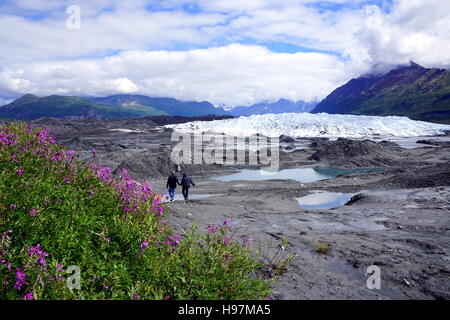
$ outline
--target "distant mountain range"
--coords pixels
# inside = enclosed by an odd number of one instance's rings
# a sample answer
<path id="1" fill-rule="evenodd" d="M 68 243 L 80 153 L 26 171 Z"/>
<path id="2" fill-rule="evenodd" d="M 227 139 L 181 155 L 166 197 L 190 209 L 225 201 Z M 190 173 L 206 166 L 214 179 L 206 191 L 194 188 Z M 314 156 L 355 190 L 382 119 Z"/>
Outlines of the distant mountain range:
<path id="1" fill-rule="evenodd" d="M 32 120 L 45 117 L 72 119 L 99 118 L 97 119 L 118 118 L 130 118 L 165 115 L 170 116 L 199 117 L 207 115 L 232 116 L 272 113 L 299 112 L 306 112 L 312 109 L 315 104 L 301 101 L 297 102 L 281 99 L 272 103 L 261 103 L 246 107 L 238 107 L 228 111 L 221 108 L 216 108 L 210 102 L 182 101 L 172 98 L 157 98 L 140 95 L 114 95 L 106 97 L 89 97 L 85 98 L 74 96 L 66 96 L 54 95 L 41 98 L 31 94 L 27 94 L 0 108 L 0 118 L 8 118 L 20 120 Z"/>
<path id="2" fill-rule="evenodd" d="M 147 114 L 150 115 L 169 115 L 192 116 L 190 117 L 201 116 L 211 114 L 222 115 L 226 115 L 229 113 L 222 108 L 218 108 L 206 101 L 201 102 L 191 101 L 182 101 L 172 98 L 156 98 L 140 95 L 115 95 L 102 98 L 87 98 L 93 102 L 111 106 L 126 108 L 134 107 L 145 108 L 151 108 L 153 114 Z"/>
<path id="3" fill-rule="evenodd" d="M 399 67 L 383 75 L 366 75 L 352 80 L 335 90 L 319 103 L 299 101 L 295 102 L 283 99 L 273 102 L 260 103 L 245 107 L 241 106 L 227 110 L 219 108 L 208 102 L 182 101 L 172 98 L 158 98 L 139 95 L 115 95 L 104 97 L 89 97 L 65 96 L 55 95 L 43 97 L 27 94 L 12 102 L 0 108 L 0 118 L 9 118 L 21 120 L 32 120 L 44 117 L 71 119 L 95 118 L 99 119 L 116 118 L 132 118 L 163 115 L 172 116 L 199 117 L 207 115 L 228 116 L 247 116 L 274 113 L 298 113 L 302 112 L 338 114 L 373 115 L 383 116 L 390 115 L 406 116 L 412 119 L 444 123 L 450 123 L 450 71 L 445 69 L 425 68 L 415 63 L 411 62 L 409 66 Z"/>
<path id="4" fill-rule="evenodd" d="M 310 102 L 300 101 L 294 102 L 289 100 L 283 99 L 279 99 L 278 101 L 270 103 L 260 103 L 256 104 L 246 107 L 236 107 L 229 111 L 233 116 L 243 116 L 258 115 L 272 113 L 276 114 L 281 113 L 289 113 L 293 112 L 297 113 L 306 112 L 310 112 L 317 104 L 317 102 Z"/>
<path id="5" fill-rule="evenodd" d="M 140 95 L 114 95 L 102 98 L 88 98 L 90 101 L 106 105 L 127 108 L 131 106 L 150 107 L 155 110 L 155 115 L 171 115 L 195 117 L 213 114 L 218 115 L 247 116 L 257 114 L 277 113 L 298 112 L 310 112 L 318 102 L 309 102 L 299 101 L 295 102 L 285 99 L 280 99 L 274 102 L 270 102 L 260 103 L 249 106 L 241 106 L 226 110 L 217 107 L 206 101 L 201 102 L 191 101 L 180 101 L 173 98 L 156 98 Z"/>
<path id="6" fill-rule="evenodd" d="M 391 115 L 406 116 L 412 119 L 444 123 L 450 123 L 450 71 L 445 69 L 425 68 L 411 61 L 409 66 L 399 67 L 381 76 L 364 76 L 352 80 L 335 90 L 317 105 L 311 112 L 316 113 L 324 112 L 331 114 L 381 115 Z"/>

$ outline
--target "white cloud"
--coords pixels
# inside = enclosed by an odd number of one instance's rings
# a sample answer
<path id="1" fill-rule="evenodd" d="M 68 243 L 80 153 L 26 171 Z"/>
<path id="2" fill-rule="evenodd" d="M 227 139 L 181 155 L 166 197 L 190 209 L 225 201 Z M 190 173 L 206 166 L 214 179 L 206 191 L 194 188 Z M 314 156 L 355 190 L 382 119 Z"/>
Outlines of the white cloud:
<path id="1" fill-rule="evenodd" d="M 132 93 L 138 91 L 138 87 L 132 81 L 125 77 L 121 77 L 121 78 L 112 79 L 107 82 L 113 90 L 118 91 L 118 92 L 127 94 Z"/>
<path id="2" fill-rule="evenodd" d="M 0 97 L 12 97 L 27 91 L 42 95 L 57 93 L 65 94 L 102 95 L 113 93 L 138 93 L 159 96 L 171 96 L 182 99 L 209 100 L 215 103 L 244 104 L 279 98 L 310 100 L 323 97 L 338 86 L 370 69 L 374 65 L 388 65 L 403 64 L 412 60 L 429 67 L 450 67 L 450 0 L 395 0 L 388 13 L 376 6 L 364 6 L 365 0 L 297 0 L 250 0 L 240 1 L 218 0 L 145 0 L 127 1 L 119 0 L 77 1 L 81 8 L 82 18 L 82 30 L 67 30 L 65 8 L 74 2 L 70 0 L 17 0 L 0 3 L 0 66 Z M 308 53 L 284 54 L 271 52 L 263 47 L 271 43 L 284 43 L 332 54 Z M 340 10 L 317 9 L 318 2 L 341 4 Z M 239 45 L 234 43 L 257 43 L 261 46 Z"/>
<path id="3" fill-rule="evenodd" d="M 394 3 L 391 14 L 384 14 L 375 6 L 367 7 L 367 20 L 362 28 L 356 33 L 357 44 L 360 48 L 361 56 L 365 56 L 368 64 L 405 64 L 411 60 L 428 67 L 441 67 L 448 68 L 450 64 L 450 1 L 446 0 L 399 0 Z"/>
<path id="4" fill-rule="evenodd" d="M 222 14 L 207 13 L 195 15 L 179 11 L 169 12 L 152 12 L 145 10 L 135 10 L 105 11 L 93 16 L 85 16 L 85 11 L 81 7 L 81 30 L 69 30 L 66 26 L 67 15 L 63 14 L 59 16 L 46 18 L 41 20 L 34 20 L 14 15 L 0 14 L 0 42 L 2 46 L 0 53 L 0 65 L 4 65 L 41 60 L 76 58 L 87 56 L 105 56 L 115 51 L 171 48 L 177 43 L 186 43 L 192 45 L 207 45 L 211 39 L 205 36 L 200 28 L 221 23 L 225 18 Z"/>
<path id="5" fill-rule="evenodd" d="M 9 68 L 0 73 L 0 86 L 4 92 L 30 92 L 43 95 L 54 93 L 55 88 L 67 94 L 102 95 L 121 93 L 138 93 L 153 96 L 170 96 L 184 100 L 207 100 L 217 104 L 224 103 L 238 105 L 255 103 L 262 100 L 272 100 L 283 97 L 295 100 L 314 100 L 323 97 L 338 85 L 344 82 L 353 66 L 349 63 L 342 62 L 336 56 L 317 53 L 298 53 L 294 54 L 274 53 L 261 46 L 254 46 L 234 44 L 227 46 L 187 51 L 128 51 L 112 57 L 93 59 L 84 59 L 48 62 L 38 62 L 21 65 L 15 69 Z"/>

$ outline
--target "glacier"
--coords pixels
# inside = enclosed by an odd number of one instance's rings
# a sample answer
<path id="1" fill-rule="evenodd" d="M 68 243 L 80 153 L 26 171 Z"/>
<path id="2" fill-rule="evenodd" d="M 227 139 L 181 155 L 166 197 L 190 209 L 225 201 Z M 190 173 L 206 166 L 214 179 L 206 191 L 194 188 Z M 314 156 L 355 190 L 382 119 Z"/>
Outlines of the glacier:
<path id="1" fill-rule="evenodd" d="M 441 135 L 450 130 L 450 125 L 446 125 L 412 120 L 406 117 L 394 116 L 371 116 L 331 114 L 321 113 L 317 114 L 303 113 L 283 113 L 281 114 L 273 114 L 255 115 L 230 119 L 207 121 L 197 121 L 165 126 L 178 132 L 226 134 L 228 135 L 245 136 L 260 134 L 270 137 L 277 137 L 281 135 L 286 135 L 294 137 L 340 137 L 357 138 L 377 136 L 396 136 L 401 137 L 424 136 Z"/>

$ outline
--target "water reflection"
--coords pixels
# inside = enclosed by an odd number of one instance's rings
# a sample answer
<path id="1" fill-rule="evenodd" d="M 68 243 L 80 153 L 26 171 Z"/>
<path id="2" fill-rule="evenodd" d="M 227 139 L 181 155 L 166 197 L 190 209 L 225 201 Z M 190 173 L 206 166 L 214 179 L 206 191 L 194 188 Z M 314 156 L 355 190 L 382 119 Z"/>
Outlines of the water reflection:
<path id="1" fill-rule="evenodd" d="M 318 192 L 299 198 L 295 198 L 298 202 L 300 207 L 306 210 L 313 210 L 322 209 L 324 210 L 338 207 L 343 205 L 351 199 L 354 194 L 341 193 L 327 192 Z"/>
<path id="2" fill-rule="evenodd" d="M 211 178 L 214 180 L 225 182 L 238 180 L 249 181 L 272 180 L 278 179 L 285 180 L 293 180 L 304 183 L 314 182 L 321 180 L 334 178 L 342 174 L 357 173 L 363 173 L 371 171 L 373 169 L 344 169 L 322 168 L 293 168 L 295 169 L 267 170 L 262 170 L 246 169 L 236 173 L 229 175 Z"/>
<path id="3" fill-rule="evenodd" d="M 202 199 L 218 196 L 221 196 L 225 194 L 191 194 L 190 192 L 189 196 L 189 200 Z M 178 194 L 177 192 L 174 197 L 174 201 L 179 201 L 184 200 L 183 196 L 181 193 L 181 189 Z M 164 195 L 163 198 L 163 202 L 170 202 L 170 199 L 166 199 L 168 198 L 168 195 Z M 192 192 L 192 191 L 193 190 L 189 191 Z"/>

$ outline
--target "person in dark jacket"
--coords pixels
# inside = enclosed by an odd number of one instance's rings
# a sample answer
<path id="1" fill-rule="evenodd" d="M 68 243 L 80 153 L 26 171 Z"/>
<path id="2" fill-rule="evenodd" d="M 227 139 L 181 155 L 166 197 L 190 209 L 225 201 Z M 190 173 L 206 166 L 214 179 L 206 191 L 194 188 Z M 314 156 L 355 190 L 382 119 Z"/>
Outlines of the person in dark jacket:
<path id="1" fill-rule="evenodd" d="M 174 201 L 174 199 L 175 191 L 177 187 L 177 185 L 181 185 L 176 176 L 174 171 L 172 171 L 168 178 L 167 182 L 166 187 L 168 190 L 170 198 L 170 201 Z"/>
<path id="2" fill-rule="evenodd" d="M 195 185 L 191 178 L 186 175 L 188 174 L 184 173 L 183 172 L 183 176 L 181 180 L 182 192 L 183 196 L 185 200 L 188 200 L 188 196 L 190 185 L 195 186 Z"/>

